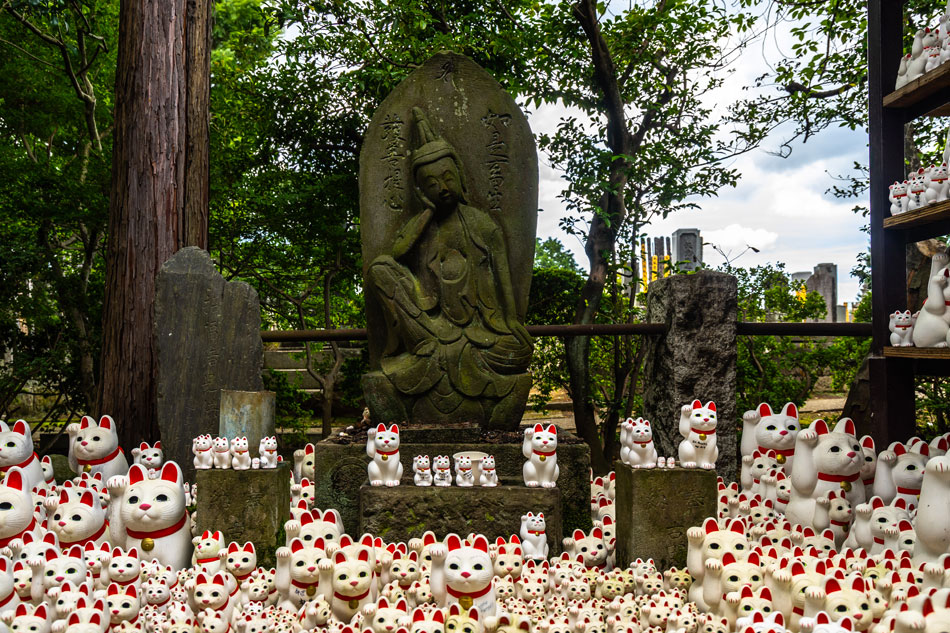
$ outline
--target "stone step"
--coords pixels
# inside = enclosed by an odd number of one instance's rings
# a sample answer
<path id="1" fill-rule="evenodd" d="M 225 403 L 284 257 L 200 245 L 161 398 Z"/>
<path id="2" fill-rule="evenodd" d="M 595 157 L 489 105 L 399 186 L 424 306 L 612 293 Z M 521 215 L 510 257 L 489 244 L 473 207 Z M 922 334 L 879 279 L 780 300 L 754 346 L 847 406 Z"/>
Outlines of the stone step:
<path id="1" fill-rule="evenodd" d="M 359 534 L 372 533 L 391 543 L 421 537 L 425 531 L 432 530 L 440 540 L 451 531 L 463 537 L 472 532 L 483 534 L 492 542 L 499 536 L 507 539 L 520 531 L 521 516 L 529 512 L 544 514 L 550 557 L 560 554 L 562 541 L 561 496 L 559 488 L 529 488 L 524 486 L 472 487 L 427 487 L 402 485 L 390 488 L 365 485 L 360 488 L 360 521 Z"/>

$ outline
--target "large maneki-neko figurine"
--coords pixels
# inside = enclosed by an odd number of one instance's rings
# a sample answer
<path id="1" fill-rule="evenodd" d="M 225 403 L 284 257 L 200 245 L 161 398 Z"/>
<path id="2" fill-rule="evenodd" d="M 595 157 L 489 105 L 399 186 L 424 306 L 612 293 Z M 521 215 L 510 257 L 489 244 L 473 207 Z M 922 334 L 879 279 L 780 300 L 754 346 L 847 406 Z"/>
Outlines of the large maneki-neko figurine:
<path id="1" fill-rule="evenodd" d="M 773 450 L 776 455 L 776 461 L 786 474 L 791 474 L 797 436 L 801 428 L 796 405 L 790 402 L 785 404 L 780 412 L 774 412 L 768 403 L 762 403 L 754 410 L 747 411 L 743 416 L 743 429 L 740 445 L 740 452 L 743 457 L 750 456 L 757 450 L 764 455 Z M 743 468 L 743 480 L 747 476 Z"/>
<path id="2" fill-rule="evenodd" d="M 176 462 L 170 461 L 164 464 L 157 479 L 150 479 L 147 470 L 141 465 L 135 464 L 128 470 L 128 476 L 119 475 L 108 479 L 107 486 L 112 502 L 110 506 L 110 529 L 113 544 L 127 550 L 134 547 L 143 552 L 145 557 L 158 559 L 162 565 L 168 565 L 177 571 L 190 566 L 192 555 L 192 539 L 181 470 Z"/>
<path id="3" fill-rule="evenodd" d="M 865 501 L 865 491 L 861 476 L 861 469 L 865 462 L 863 450 L 855 433 L 855 426 L 851 418 L 843 418 L 830 430 L 825 420 L 817 420 L 798 434 L 795 449 L 795 467 L 791 473 L 792 491 L 785 515 L 794 524 L 813 525 L 817 499 L 832 491 L 841 490 L 853 508 Z"/>

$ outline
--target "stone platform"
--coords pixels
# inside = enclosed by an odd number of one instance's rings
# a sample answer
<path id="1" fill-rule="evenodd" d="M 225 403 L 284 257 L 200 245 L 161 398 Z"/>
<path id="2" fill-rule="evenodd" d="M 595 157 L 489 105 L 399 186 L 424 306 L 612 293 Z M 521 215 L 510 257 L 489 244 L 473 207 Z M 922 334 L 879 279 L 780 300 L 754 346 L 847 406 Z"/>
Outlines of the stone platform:
<path id="1" fill-rule="evenodd" d="M 368 484 L 366 467 L 369 461 L 363 443 L 343 444 L 328 442 L 317 442 L 315 456 L 315 489 L 314 506 L 321 509 L 334 508 L 340 511 L 347 533 L 360 535 L 359 492 L 361 485 Z M 476 450 L 487 452 L 495 456 L 497 472 L 501 486 L 523 487 L 522 468 L 524 461 L 520 442 L 489 444 L 475 442 L 478 430 L 466 429 L 401 429 L 400 457 L 404 468 L 402 487 L 412 487 L 412 463 L 415 455 L 450 455 L 461 451 Z M 588 446 L 583 443 L 571 444 L 560 444 L 557 449 L 560 474 L 557 484 L 561 494 L 561 519 L 564 532 L 569 534 L 575 529 L 589 530 L 591 526 L 590 509 L 590 459 Z"/>
<path id="2" fill-rule="evenodd" d="M 196 470 L 196 481 L 198 488 L 197 525 L 199 533 L 208 530 L 221 530 L 227 542 L 235 541 L 241 544 L 249 541 L 255 544 L 259 566 L 272 567 L 276 564 L 275 551 L 285 543 L 284 524 L 290 517 L 290 488 L 291 468 L 285 463 L 274 469 L 248 470 L 218 469 Z"/>
<path id="3" fill-rule="evenodd" d="M 705 518 L 717 515 L 717 476 L 715 471 L 709 470 L 676 468 L 672 469 L 637 469 L 618 463 L 616 469 L 616 490 L 615 505 L 617 528 L 617 566 L 625 568 L 636 558 L 653 558 L 658 569 L 666 569 L 672 566 L 683 568 L 686 564 L 687 543 L 686 532 L 690 527 L 701 525 Z"/>
<path id="4" fill-rule="evenodd" d="M 500 536 L 506 539 L 512 534 L 519 534 L 522 515 L 528 512 L 543 513 L 546 521 L 546 533 L 551 557 L 560 553 L 562 536 L 561 493 L 560 489 L 530 488 L 523 486 L 473 487 L 425 487 L 401 485 L 393 488 L 364 485 L 359 489 L 360 509 L 359 531 L 352 533 L 357 535 L 369 532 L 391 542 L 402 541 L 421 536 L 427 530 L 432 530 L 440 539 L 452 531 L 464 536 L 471 532 L 484 534 L 491 541 Z"/>

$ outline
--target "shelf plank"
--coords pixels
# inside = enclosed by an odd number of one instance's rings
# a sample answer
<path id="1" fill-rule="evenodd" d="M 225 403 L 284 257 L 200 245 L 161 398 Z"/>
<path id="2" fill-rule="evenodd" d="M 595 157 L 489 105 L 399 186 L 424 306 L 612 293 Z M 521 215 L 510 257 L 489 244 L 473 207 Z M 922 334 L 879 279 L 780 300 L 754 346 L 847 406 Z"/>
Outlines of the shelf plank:
<path id="1" fill-rule="evenodd" d="M 910 211 L 894 216 L 888 217 L 883 220 L 883 228 L 893 230 L 898 230 L 927 225 L 942 220 L 950 219 L 950 200 L 935 203 Z"/>
<path id="2" fill-rule="evenodd" d="M 950 63 L 945 63 L 935 69 L 910 82 L 901 88 L 884 96 L 883 103 L 886 108 L 908 108 L 941 91 L 950 91 Z M 950 103 L 946 103 L 926 113 L 931 116 L 950 116 Z M 950 102 L 950 95 L 948 95 L 948 102 Z"/>
<path id="3" fill-rule="evenodd" d="M 883 349 L 885 357 L 905 358 L 931 360 L 950 360 L 950 348 L 931 348 L 899 347 L 888 346 Z"/>

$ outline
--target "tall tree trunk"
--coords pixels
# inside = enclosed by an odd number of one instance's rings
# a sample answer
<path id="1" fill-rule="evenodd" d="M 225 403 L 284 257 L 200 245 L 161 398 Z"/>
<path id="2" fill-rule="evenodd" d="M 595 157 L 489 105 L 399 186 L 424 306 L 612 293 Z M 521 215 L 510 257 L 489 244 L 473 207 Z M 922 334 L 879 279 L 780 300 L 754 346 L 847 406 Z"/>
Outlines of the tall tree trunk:
<path id="1" fill-rule="evenodd" d="M 114 415 L 119 426 L 120 441 L 127 449 L 141 440 L 153 441 L 160 437 L 156 417 L 156 369 L 153 345 L 153 304 L 156 276 L 161 265 L 186 243 L 183 228 L 186 187 L 187 93 L 185 29 L 186 0 L 121 0 L 116 78 L 115 129 L 103 322 L 101 372 L 98 396 L 98 413 Z"/>
<path id="2" fill-rule="evenodd" d="M 592 220 L 585 247 L 590 266 L 590 272 L 581 293 L 575 313 L 574 323 L 592 324 L 599 308 L 609 269 L 615 251 L 616 227 L 621 226 L 626 218 L 624 195 L 626 189 L 628 161 L 622 157 L 610 162 L 607 192 L 602 196 L 599 209 Z M 599 27 L 596 0 L 581 0 L 574 5 L 574 14 L 591 46 L 594 82 L 602 96 L 607 122 L 607 147 L 617 157 L 633 154 L 634 142 L 626 126 L 626 119 L 616 69 L 607 44 Z M 610 467 L 597 424 L 590 388 L 591 381 L 589 361 L 590 343 L 588 336 L 566 338 L 565 344 L 575 424 L 579 434 L 590 446 L 592 467 L 596 473 L 605 474 Z"/>
<path id="3" fill-rule="evenodd" d="M 208 251 L 209 189 L 209 172 L 210 66 L 212 11 L 214 5 L 212 0 L 186 0 L 187 19 L 185 27 L 186 47 L 186 74 L 187 80 L 185 178 L 185 189 L 184 212 L 182 216 L 182 246 L 197 246 Z"/>

